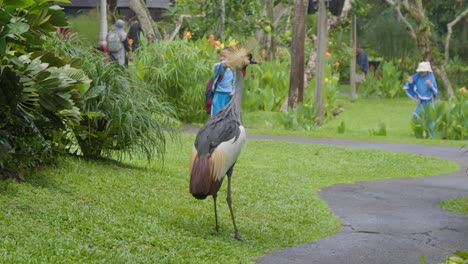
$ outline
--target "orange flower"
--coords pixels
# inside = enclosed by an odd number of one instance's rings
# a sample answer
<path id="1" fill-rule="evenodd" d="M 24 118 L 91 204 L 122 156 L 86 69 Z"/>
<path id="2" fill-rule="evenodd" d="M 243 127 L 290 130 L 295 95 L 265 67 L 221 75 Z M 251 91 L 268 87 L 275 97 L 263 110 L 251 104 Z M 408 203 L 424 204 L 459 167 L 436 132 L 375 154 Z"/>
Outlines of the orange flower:
<path id="1" fill-rule="evenodd" d="M 336 61 L 335 64 L 336 67 L 339 67 L 340 66 L 340 62 L 338 61 Z"/>
<path id="2" fill-rule="evenodd" d="M 128 40 L 128 44 L 131 45 L 133 45 L 134 42 L 133 39 L 129 38 Z"/>
<path id="3" fill-rule="evenodd" d="M 214 41 L 213 45 L 216 47 L 219 47 L 221 44 L 221 42 L 219 41 Z"/>
<path id="4" fill-rule="evenodd" d="M 466 86 L 464 86 L 460 88 L 459 90 L 460 94 L 461 92 L 462 94 L 467 92 Z"/>
<path id="5" fill-rule="evenodd" d="M 286 52 L 282 50 L 280 50 L 279 52 L 278 50 L 278 55 L 281 56 L 285 56 L 286 54 Z"/>
<path id="6" fill-rule="evenodd" d="M 210 40 L 214 40 L 215 38 L 216 37 L 212 34 L 210 34 L 209 37 Z"/>
<path id="7" fill-rule="evenodd" d="M 328 46 L 326 49 L 327 54 L 330 50 L 330 48 Z"/>
<path id="8" fill-rule="evenodd" d="M 332 55 L 328 52 L 325 53 L 327 54 L 325 54 L 327 58 L 330 58 L 331 56 Z"/>
<path id="9" fill-rule="evenodd" d="M 192 35 L 190 31 L 188 31 L 185 33 L 185 37 L 188 39 L 191 39 L 192 37 Z"/>

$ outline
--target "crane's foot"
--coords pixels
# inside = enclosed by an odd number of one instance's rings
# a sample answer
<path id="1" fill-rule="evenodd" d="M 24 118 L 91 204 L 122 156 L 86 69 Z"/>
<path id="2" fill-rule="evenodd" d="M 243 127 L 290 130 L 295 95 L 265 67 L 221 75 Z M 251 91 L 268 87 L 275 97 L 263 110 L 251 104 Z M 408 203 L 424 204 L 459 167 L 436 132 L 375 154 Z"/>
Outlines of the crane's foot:
<path id="1" fill-rule="evenodd" d="M 243 241 L 239 234 L 237 233 L 234 234 L 234 239 L 238 240 L 239 241 Z"/>

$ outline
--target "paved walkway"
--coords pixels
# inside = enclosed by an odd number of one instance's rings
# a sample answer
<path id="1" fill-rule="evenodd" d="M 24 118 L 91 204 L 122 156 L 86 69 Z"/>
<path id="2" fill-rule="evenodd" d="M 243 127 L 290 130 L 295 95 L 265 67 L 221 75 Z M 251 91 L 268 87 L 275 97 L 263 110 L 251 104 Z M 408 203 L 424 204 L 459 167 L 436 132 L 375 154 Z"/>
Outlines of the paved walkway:
<path id="1" fill-rule="evenodd" d="M 335 235 L 307 244 L 296 246 L 268 254 L 255 260 L 256 262 L 266 264 L 310 263 L 317 264 L 374 264 L 420 264 L 420 256 L 424 255 L 429 264 L 445 262 L 445 256 L 462 249 L 468 250 L 468 215 L 450 213 L 441 209 L 438 203 L 445 198 L 459 196 L 468 196 L 468 153 L 464 154 L 460 148 L 392 143 L 329 139 L 319 139 L 254 135 L 247 135 L 252 139 L 283 140 L 287 141 L 377 149 L 414 153 L 448 159 L 460 164 L 463 168 L 455 173 L 425 178 L 380 180 L 350 184 L 338 184 L 324 188 L 319 193 L 342 222 L 341 231 Z"/>

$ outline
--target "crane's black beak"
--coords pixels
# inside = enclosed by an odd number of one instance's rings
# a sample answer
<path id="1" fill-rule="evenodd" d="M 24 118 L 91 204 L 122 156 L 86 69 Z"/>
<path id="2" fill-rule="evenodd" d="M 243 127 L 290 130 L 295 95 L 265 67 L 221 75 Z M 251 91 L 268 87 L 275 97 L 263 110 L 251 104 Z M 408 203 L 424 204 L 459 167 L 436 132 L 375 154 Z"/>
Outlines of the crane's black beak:
<path id="1" fill-rule="evenodd" d="M 252 54 L 248 54 L 249 62 L 249 64 L 258 64 L 258 62 L 253 59 L 253 55 Z"/>

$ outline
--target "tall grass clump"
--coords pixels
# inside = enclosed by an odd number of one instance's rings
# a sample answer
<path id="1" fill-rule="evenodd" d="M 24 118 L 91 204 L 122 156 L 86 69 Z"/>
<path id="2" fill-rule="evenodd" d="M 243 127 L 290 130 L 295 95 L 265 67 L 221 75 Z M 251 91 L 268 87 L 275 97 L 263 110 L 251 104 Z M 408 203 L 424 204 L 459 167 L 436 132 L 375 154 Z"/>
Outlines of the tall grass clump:
<path id="1" fill-rule="evenodd" d="M 204 121 L 207 116 L 204 109 L 205 91 L 205 86 L 210 78 L 213 65 L 216 60 L 215 56 L 201 47 L 193 43 L 186 40 L 176 40 L 171 42 L 161 41 L 151 45 L 143 44 L 140 49 L 135 55 L 134 63 L 129 68 L 130 74 L 139 84 L 144 85 L 163 102 L 167 102 L 174 107 L 178 117 L 181 121 L 194 122 Z"/>
<path id="2" fill-rule="evenodd" d="M 170 105 L 161 101 L 151 92 L 133 82 L 124 68 L 109 60 L 98 51 L 91 48 L 79 48 L 70 41 L 62 42 L 56 40 L 49 45 L 57 53 L 69 58 L 75 58 L 74 63 L 80 65 L 91 81 L 89 89 L 83 96 L 83 105 L 80 126 L 75 128 L 76 138 L 82 153 L 86 156 L 93 157 L 113 157 L 117 155 L 120 159 L 124 155 L 130 156 L 135 155 L 144 157 L 149 161 L 153 159 L 155 155 L 162 158 L 165 151 L 167 131 L 174 132 L 178 124 L 175 111 Z"/>

